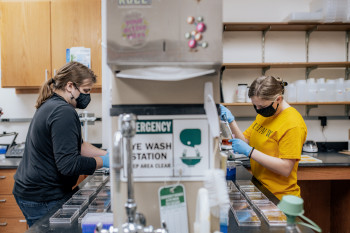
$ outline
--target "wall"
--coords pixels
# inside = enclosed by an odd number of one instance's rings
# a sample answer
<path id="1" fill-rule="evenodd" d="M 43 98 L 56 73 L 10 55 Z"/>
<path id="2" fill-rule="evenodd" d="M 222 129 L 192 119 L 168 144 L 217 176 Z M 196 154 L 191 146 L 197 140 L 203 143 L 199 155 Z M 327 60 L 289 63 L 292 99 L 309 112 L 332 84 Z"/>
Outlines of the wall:
<path id="1" fill-rule="evenodd" d="M 28 118 L 32 118 L 35 112 L 35 107 L 34 107 L 37 98 L 37 94 L 16 94 L 15 89 L 11 88 L 0 88 L 0 105 L 3 109 L 4 115 L 2 115 L 2 118 L 18 119 Z M 16 140 L 17 143 L 24 142 L 26 137 L 30 122 L 0 122 L 0 134 L 4 131 L 9 132 L 18 132 L 19 134 Z M 101 121 L 95 123 L 95 125 L 88 125 L 88 141 L 92 143 L 101 143 L 102 134 L 101 127 Z M 101 94 L 92 94 L 92 99 L 90 105 L 85 109 L 90 113 L 95 113 L 95 117 L 101 117 L 101 101 Z M 77 110 L 79 114 L 83 110 L 78 110 Z"/>
<path id="2" fill-rule="evenodd" d="M 309 11 L 309 4 L 312 0 L 299 0 L 295 1 L 281 0 L 274 0 L 264 1 L 254 0 L 240 1 L 224 0 L 224 22 L 283 22 L 291 12 L 305 12 Z M 265 48 L 265 62 L 306 62 L 306 57 L 305 32 L 280 32 L 272 31 L 266 33 Z M 262 62 L 262 33 L 257 31 L 247 32 L 240 31 L 234 32 L 224 32 L 223 43 L 224 43 L 223 60 L 224 63 L 257 63 Z M 314 62 L 325 61 L 323 62 L 346 61 L 345 32 L 313 32 L 310 37 L 309 56 L 309 61 Z M 306 120 L 308 132 L 307 140 L 326 141 L 346 141 L 348 137 L 348 130 L 350 126 L 349 120 L 328 120 L 328 123 L 323 132 L 319 120 Z M 248 85 L 256 78 L 262 75 L 262 69 L 225 69 L 223 77 L 223 90 L 224 102 L 235 102 L 234 94 L 239 83 L 247 83 Z M 305 68 L 290 68 L 288 69 L 271 69 L 266 72 L 266 75 L 279 76 L 289 83 L 299 79 L 305 79 Z M 345 112 L 345 105 L 334 106 L 328 105 L 321 105 L 316 109 L 311 109 L 309 116 L 344 116 Z M 324 68 L 312 71 L 310 77 L 317 78 L 336 79 L 334 78 L 345 77 L 345 68 Z M 228 107 L 237 116 L 255 116 L 256 114 L 253 108 L 248 106 L 240 107 Z M 239 127 L 243 130 L 247 128 L 253 121 L 238 121 Z M 306 115 L 306 106 L 295 106 L 302 115 Z"/>

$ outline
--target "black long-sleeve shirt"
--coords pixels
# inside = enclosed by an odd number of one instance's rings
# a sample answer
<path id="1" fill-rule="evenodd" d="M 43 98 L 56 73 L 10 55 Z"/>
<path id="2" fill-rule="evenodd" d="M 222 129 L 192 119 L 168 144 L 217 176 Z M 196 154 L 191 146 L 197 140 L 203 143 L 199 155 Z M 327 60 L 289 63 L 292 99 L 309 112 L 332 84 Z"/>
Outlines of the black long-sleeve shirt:
<path id="1" fill-rule="evenodd" d="M 78 115 L 73 106 L 67 103 L 61 96 L 55 94 L 38 108 L 33 118 L 29 128 L 25 144 L 25 150 L 21 161 L 14 177 L 15 181 L 13 192 L 16 195 L 26 200 L 35 201 L 48 201 L 62 198 L 66 194 L 72 190 L 72 188 L 76 183 L 79 176 L 83 174 L 89 175 L 94 173 L 96 166 L 96 162 L 94 158 L 85 157 L 80 154 L 82 140 L 81 131 L 81 127 Z"/>

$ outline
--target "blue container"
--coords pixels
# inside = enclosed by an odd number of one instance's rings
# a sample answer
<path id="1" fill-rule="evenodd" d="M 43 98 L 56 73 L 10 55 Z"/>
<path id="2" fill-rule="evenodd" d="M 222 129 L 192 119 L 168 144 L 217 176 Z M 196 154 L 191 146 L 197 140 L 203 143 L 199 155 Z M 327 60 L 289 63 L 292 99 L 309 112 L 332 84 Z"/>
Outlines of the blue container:
<path id="1" fill-rule="evenodd" d="M 227 180 L 235 181 L 236 179 L 236 166 L 234 161 L 228 161 L 227 164 L 226 179 Z"/>
<path id="2" fill-rule="evenodd" d="M 0 145 L 0 154 L 6 154 L 7 148 L 7 146 L 5 145 Z"/>
<path id="3" fill-rule="evenodd" d="M 229 232 L 228 231 L 228 226 L 225 224 L 220 224 L 220 232 L 225 233 Z"/>
<path id="4" fill-rule="evenodd" d="M 111 227 L 109 226 L 113 226 L 113 213 L 109 213 L 103 212 L 105 213 L 87 213 L 83 218 L 81 221 L 81 223 L 82 233 L 94 233 L 95 231 L 96 226 L 98 223 L 102 223 L 103 225 L 102 229 L 107 229 L 107 230 Z"/>
<path id="5" fill-rule="evenodd" d="M 86 224 L 82 225 L 82 232 L 85 233 L 94 233 L 95 231 L 96 225 L 98 224 Z M 103 225 L 102 229 L 106 229 L 107 230 L 112 226 L 114 225 L 112 224 L 103 224 Z"/>

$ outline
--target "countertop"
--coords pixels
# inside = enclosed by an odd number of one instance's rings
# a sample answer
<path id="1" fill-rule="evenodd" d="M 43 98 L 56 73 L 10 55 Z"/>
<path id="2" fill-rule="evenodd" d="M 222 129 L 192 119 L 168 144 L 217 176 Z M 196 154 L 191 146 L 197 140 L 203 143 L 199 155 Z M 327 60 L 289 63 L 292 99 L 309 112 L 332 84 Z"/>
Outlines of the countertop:
<path id="1" fill-rule="evenodd" d="M 68 233 L 66 232 L 75 233 L 82 233 L 81 226 L 76 219 L 72 224 L 66 224 L 54 225 L 49 223 L 49 218 L 60 208 L 63 203 L 64 202 L 60 203 L 53 209 L 48 213 L 41 219 L 36 222 L 31 228 L 26 231 L 26 233 L 44 233 L 48 232 L 57 233 Z M 260 232 L 267 233 L 271 232 L 278 233 L 285 233 L 285 227 L 269 227 L 267 223 L 263 220 L 262 220 L 261 216 L 257 213 L 261 220 L 261 227 L 238 227 L 235 218 L 230 210 L 229 221 L 228 232 L 244 233 L 256 233 Z M 270 200 L 276 204 L 280 201 L 253 177 L 243 166 L 237 166 L 237 171 L 236 180 L 251 180 Z M 308 228 L 299 225 L 300 230 L 305 233 L 309 233 L 314 232 Z M 90 179 L 86 178 L 79 186 L 81 187 Z M 79 187 L 75 189 L 76 192 L 79 188 Z M 68 199 L 69 197 L 65 198 Z"/>
<path id="2" fill-rule="evenodd" d="M 5 158 L 5 155 L 4 154 L 0 154 L 0 169 L 17 169 L 18 166 L 21 160 L 21 158 Z"/>
<path id="3" fill-rule="evenodd" d="M 303 152 L 303 154 L 311 156 L 316 158 L 322 160 L 323 163 L 299 163 L 299 166 L 302 167 L 310 167 L 337 166 L 350 166 L 350 157 L 349 155 L 343 154 L 336 152 L 327 152 L 313 153 L 309 153 Z"/>
<path id="4" fill-rule="evenodd" d="M 309 153 L 303 152 L 302 154 L 308 155 L 316 158 L 322 160 L 322 163 L 299 163 L 299 167 L 350 167 L 350 156 L 345 154 L 343 154 L 336 152 L 327 152 L 313 153 Z M 245 160 L 243 161 L 242 161 L 244 166 L 248 168 L 250 168 L 250 162 L 249 160 Z"/>

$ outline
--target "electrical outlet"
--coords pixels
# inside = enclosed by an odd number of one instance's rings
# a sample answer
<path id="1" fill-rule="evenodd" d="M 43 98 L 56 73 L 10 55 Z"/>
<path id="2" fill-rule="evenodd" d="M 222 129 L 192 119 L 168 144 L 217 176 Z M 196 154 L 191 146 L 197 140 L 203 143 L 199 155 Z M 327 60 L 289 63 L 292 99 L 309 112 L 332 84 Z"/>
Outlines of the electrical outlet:
<path id="1" fill-rule="evenodd" d="M 319 116 L 318 119 L 321 120 L 321 126 L 323 127 L 327 126 L 327 117 L 325 116 Z"/>

